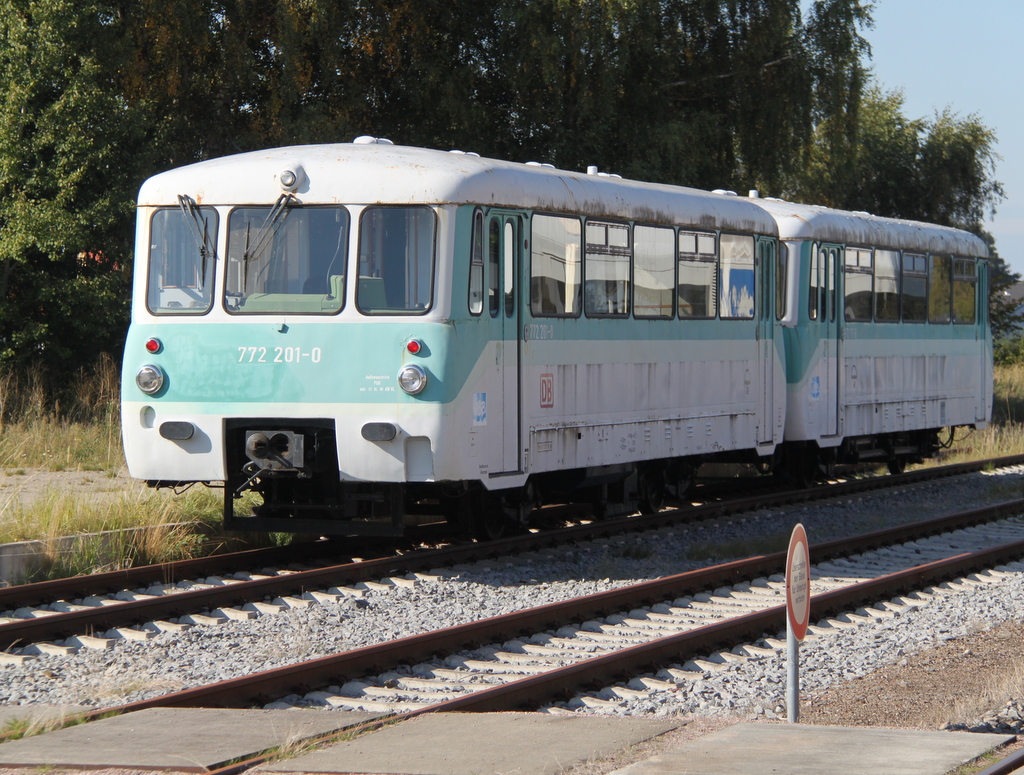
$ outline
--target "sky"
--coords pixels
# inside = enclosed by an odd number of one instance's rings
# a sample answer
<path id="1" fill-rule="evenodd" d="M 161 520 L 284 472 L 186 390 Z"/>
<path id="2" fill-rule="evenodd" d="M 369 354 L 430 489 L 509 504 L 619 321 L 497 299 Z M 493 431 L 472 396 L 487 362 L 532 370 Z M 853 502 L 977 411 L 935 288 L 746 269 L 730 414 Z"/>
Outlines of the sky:
<path id="1" fill-rule="evenodd" d="M 904 115 L 910 119 L 932 118 L 947 107 L 962 118 L 973 114 L 996 134 L 999 160 L 994 177 L 1004 185 L 1005 198 L 997 207 L 996 217 L 985 225 L 996 240 L 996 249 L 1012 270 L 1024 274 L 1024 86 L 1024 1 L 1014 0 L 873 0 L 874 27 L 861 32 L 872 46 L 871 67 L 876 81 L 887 91 L 902 89 L 905 98 Z M 809 0 L 803 2 L 805 17 Z"/>

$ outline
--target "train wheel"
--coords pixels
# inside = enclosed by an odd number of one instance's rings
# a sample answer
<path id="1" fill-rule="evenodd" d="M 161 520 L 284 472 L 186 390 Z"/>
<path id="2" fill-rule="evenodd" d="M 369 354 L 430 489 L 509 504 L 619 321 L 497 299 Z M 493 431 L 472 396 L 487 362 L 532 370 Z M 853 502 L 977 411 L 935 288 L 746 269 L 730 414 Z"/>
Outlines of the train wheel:
<path id="1" fill-rule="evenodd" d="M 907 460 L 905 456 L 894 456 L 887 461 L 887 467 L 890 474 L 896 475 L 904 473 L 906 468 Z"/>
<path id="2" fill-rule="evenodd" d="M 523 533 L 529 514 L 534 510 L 534 504 L 530 498 L 534 491 L 526 489 L 509 493 L 483 492 L 479 497 L 474 499 L 474 511 L 472 521 L 472 534 L 477 540 L 484 541 L 496 540 Z"/>
<path id="3" fill-rule="evenodd" d="M 638 468 L 637 477 L 638 510 L 643 514 L 650 514 L 657 513 L 664 505 L 666 493 L 666 479 L 664 465 L 646 465 Z"/>

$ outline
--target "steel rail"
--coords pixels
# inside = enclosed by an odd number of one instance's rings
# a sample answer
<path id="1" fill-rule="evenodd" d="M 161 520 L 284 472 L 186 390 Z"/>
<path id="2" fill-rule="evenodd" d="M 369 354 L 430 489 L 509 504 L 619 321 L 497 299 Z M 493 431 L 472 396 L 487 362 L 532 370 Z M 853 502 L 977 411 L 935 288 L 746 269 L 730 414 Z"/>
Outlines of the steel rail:
<path id="1" fill-rule="evenodd" d="M 782 571 L 785 561 L 785 551 L 691 571 L 630 586 L 430 632 L 125 705 L 115 710 L 126 712 L 152 707 L 245 707 L 291 693 L 301 693 L 368 674 L 381 673 L 396 665 L 407 664 L 564 625 L 568 621 L 584 620 Z M 697 652 L 779 628 L 785 608 L 776 607 L 633 647 L 606 657 L 596 657 L 566 669 L 564 676 L 590 676 L 583 681 L 607 681 L 640 665 Z M 812 614 L 816 616 L 933 579 L 962 573 L 984 564 L 1024 554 L 1024 541 L 914 567 L 875 581 L 870 581 L 812 597 Z M 810 550 L 815 561 L 865 550 L 881 545 L 888 534 L 894 543 L 936 532 L 940 523 L 950 524 L 955 515 L 921 522 L 917 533 L 908 525 L 854 538 L 813 545 Z M 985 511 L 993 518 L 1021 512 L 1024 503 L 1018 501 L 968 512 L 971 525 L 982 519 Z M 529 688 L 542 683 L 540 676 L 511 683 Z M 484 689 L 479 696 L 505 696 Z M 591 665 L 596 672 L 591 677 L 582 666 Z M 643 655 L 639 662 L 630 662 L 634 655 Z"/>
<path id="2" fill-rule="evenodd" d="M 1024 456 L 1013 456 L 888 476 L 858 480 L 765 496 L 761 495 L 736 500 L 607 521 L 476 544 L 457 545 L 291 573 L 282 576 L 230 584 L 72 612 L 58 613 L 0 624 L 0 649 L 8 649 L 17 645 L 63 638 L 89 631 L 98 631 L 179 616 L 220 607 L 234 607 L 269 595 L 279 597 L 299 595 L 308 590 L 373 580 L 385 576 L 431 569 L 438 566 L 539 549 L 572 542 L 714 518 L 751 509 L 788 504 L 920 482 L 940 476 L 955 476 L 984 468 L 1024 462 Z M 259 564 L 273 557 L 293 557 L 290 546 L 187 561 L 0 589 L 0 602 L 6 597 L 7 605 L 29 605 L 26 600 L 48 601 L 124 589 L 124 584 L 164 578 L 153 574 L 170 573 L 175 577 L 215 571 L 223 558 L 249 557 Z M 903 527 L 914 528 L 923 523 Z"/>
<path id="3" fill-rule="evenodd" d="M 1024 454 L 918 470 L 901 474 L 853 480 L 772 494 L 764 494 L 663 511 L 656 514 L 627 517 L 494 541 L 420 552 L 428 559 L 419 568 L 444 561 L 457 562 L 473 557 L 496 555 L 626 532 L 635 532 L 703 519 L 707 519 L 763 507 L 774 507 L 924 482 L 930 480 L 976 472 L 988 467 L 1001 467 L 1024 464 Z M 192 559 L 0 588 L 0 609 L 39 605 L 55 601 L 116 592 L 126 588 L 159 583 L 171 583 L 200 575 L 217 575 L 244 565 L 276 564 L 311 559 L 341 549 L 337 541 L 324 541 L 286 547 L 274 547 Z M 356 564 L 350 564 L 353 581 L 370 580 L 377 571 L 376 566 L 366 576 L 357 575 Z M 353 547 L 345 546 L 344 552 L 351 552 Z"/>
<path id="4" fill-rule="evenodd" d="M 53 640 L 88 631 L 104 631 L 108 629 L 181 616 L 191 612 L 236 606 L 268 596 L 297 596 L 309 590 L 374 579 L 398 573 L 434 568 L 438 564 L 459 562 L 474 556 L 471 545 L 416 552 L 407 555 L 295 572 L 281 576 L 236 583 L 65 613 L 25 619 L 0 625 L 0 650 L 19 644 Z M 1006 517 L 1024 511 L 1024 498 L 930 520 L 920 521 L 814 546 L 820 558 L 838 557 Z M 786 554 L 780 553 L 691 572 L 707 574 L 707 581 L 695 580 L 693 589 L 703 589 L 714 583 L 719 585 L 781 572 Z M 520 548 L 538 548 L 559 542 L 566 530 L 479 545 L 491 552 L 512 541 Z"/>

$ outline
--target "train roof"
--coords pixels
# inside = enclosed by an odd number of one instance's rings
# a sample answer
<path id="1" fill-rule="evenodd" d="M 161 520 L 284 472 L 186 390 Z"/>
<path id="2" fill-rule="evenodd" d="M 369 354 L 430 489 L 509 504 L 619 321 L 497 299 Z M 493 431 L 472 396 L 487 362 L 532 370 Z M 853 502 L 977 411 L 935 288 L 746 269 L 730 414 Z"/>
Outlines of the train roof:
<path id="1" fill-rule="evenodd" d="M 881 217 L 862 212 L 852 212 L 770 199 L 753 199 L 754 203 L 776 218 L 781 239 L 796 240 L 812 240 L 893 249 L 965 256 L 989 257 L 987 246 L 978 236 L 962 230 L 915 221 Z"/>
<path id="2" fill-rule="evenodd" d="M 681 187 L 639 182 L 615 177 L 484 158 L 470 154 L 375 143 L 344 143 L 275 148 L 212 159 L 158 174 L 143 183 L 137 203 L 141 206 L 176 205 L 178 195 L 188 195 L 201 205 L 271 204 L 283 193 L 279 178 L 283 170 L 301 170 L 296 196 L 303 204 L 478 204 L 491 207 L 506 207 L 747 232 L 777 236 L 776 220 L 749 200 Z"/>

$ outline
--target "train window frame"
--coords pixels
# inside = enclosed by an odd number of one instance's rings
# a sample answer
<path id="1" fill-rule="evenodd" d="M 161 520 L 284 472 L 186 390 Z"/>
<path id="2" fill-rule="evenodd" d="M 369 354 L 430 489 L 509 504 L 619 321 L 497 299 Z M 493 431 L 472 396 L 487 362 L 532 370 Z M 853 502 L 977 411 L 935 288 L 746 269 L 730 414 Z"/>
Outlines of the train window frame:
<path id="1" fill-rule="evenodd" d="M 912 324 L 927 324 L 928 312 L 928 266 L 926 254 L 903 252 L 901 263 L 900 305 L 902 322 Z M 922 300 L 915 303 L 914 307 L 921 307 L 920 317 L 908 317 L 908 288 L 911 284 L 907 280 L 912 280 L 915 287 L 923 283 L 924 293 L 915 293 L 912 298 Z"/>
<path id="2" fill-rule="evenodd" d="M 530 258 L 530 312 L 533 317 L 578 318 L 582 313 L 583 263 L 583 223 L 579 217 L 547 212 L 537 212 L 532 215 L 530 225 L 531 242 L 529 254 Z M 555 230 L 538 230 L 537 226 L 547 221 L 557 221 L 566 224 L 574 224 L 576 228 L 576 242 L 558 242 L 564 249 L 564 258 L 543 249 Z M 559 298 L 542 290 L 552 282 L 558 287 L 559 279 L 555 274 L 538 274 L 539 269 L 546 261 L 557 264 L 561 259 L 564 263 L 562 290 Z M 564 234 L 569 234 L 572 229 L 564 229 Z M 566 289 L 572 287 L 571 295 Z M 546 308 L 549 304 L 555 311 Z M 569 271 L 570 265 L 574 271 Z"/>
<path id="3" fill-rule="evenodd" d="M 775 288 L 775 320 L 781 322 L 785 320 L 787 311 L 789 262 L 789 249 L 785 242 L 777 239 L 776 243 Z"/>
<path id="4" fill-rule="evenodd" d="M 952 256 L 944 254 L 930 254 L 928 265 L 928 323 L 935 325 L 947 325 L 952 322 L 953 262 Z"/>
<path id="5" fill-rule="evenodd" d="M 976 259 L 954 256 L 952 280 L 953 284 L 952 316 L 954 325 L 976 325 L 978 321 L 978 269 Z M 970 318 L 959 315 L 958 298 L 969 299 Z M 963 289 L 966 285 L 966 293 L 958 294 L 958 289 Z"/>
<path id="6" fill-rule="evenodd" d="M 756 241 L 753 235 L 727 232 L 720 232 L 718 236 L 719 278 L 720 295 L 718 307 L 720 320 L 754 320 L 757 313 L 756 304 L 758 288 L 756 267 Z M 731 280 L 734 270 L 732 266 L 727 267 L 727 263 L 746 261 L 749 257 L 750 269 L 743 268 L 738 271 L 750 274 L 750 283 L 732 285 Z M 726 257 L 725 245 L 735 237 L 738 245 L 741 241 L 749 246 L 750 252 L 749 256 Z M 734 287 L 746 292 L 746 299 L 741 295 L 733 301 L 732 296 Z M 749 313 L 737 312 L 749 306 Z M 726 314 L 728 308 L 730 314 Z"/>
<path id="7" fill-rule="evenodd" d="M 482 210 L 478 208 L 473 211 L 470 241 L 470 259 L 468 283 L 468 294 L 467 303 L 469 314 L 477 318 L 483 313 L 484 301 L 484 216 Z"/>
<path id="8" fill-rule="evenodd" d="M 876 323 L 899 323 L 901 318 L 901 280 L 900 276 L 901 256 L 900 251 L 883 248 L 876 248 L 874 259 L 874 319 Z M 890 280 L 894 286 L 895 292 L 879 290 L 884 282 L 887 286 Z M 892 269 L 893 274 L 882 274 L 883 269 Z M 882 267 L 883 260 L 887 263 L 891 260 L 891 267 Z M 883 307 L 885 312 L 883 317 Z"/>
<path id="9" fill-rule="evenodd" d="M 672 320 L 675 316 L 677 281 L 676 277 L 677 255 L 677 243 L 676 230 L 672 227 L 641 223 L 633 223 L 632 239 L 633 258 L 632 267 L 632 294 L 634 318 L 648 320 Z M 645 258 L 654 257 L 655 262 L 641 266 L 639 235 L 650 232 L 659 233 L 661 237 L 667 237 L 668 253 L 663 251 L 664 245 L 652 246 L 651 253 L 645 253 Z M 654 297 L 658 294 L 668 292 L 667 302 L 654 305 L 663 311 L 659 314 L 641 314 L 641 287 L 644 293 Z M 638 273 L 641 269 L 651 276 L 652 282 L 650 286 L 641 286 L 637 281 Z M 653 284 L 657 279 L 657 274 L 668 271 L 668 285 L 660 288 Z M 662 262 L 664 266 L 657 266 L 656 262 Z"/>
<path id="10" fill-rule="evenodd" d="M 486 286 L 488 313 L 491 318 L 497 318 L 500 312 L 499 278 L 501 259 L 501 232 L 500 219 L 494 218 L 487 218 L 487 225 L 486 246 L 487 258 Z"/>
<path id="11" fill-rule="evenodd" d="M 619 319 L 628 318 L 631 312 L 632 248 L 632 231 L 629 223 L 588 217 L 583 224 L 583 304 L 585 317 L 597 319 Z M 597 272 L 596 257 L 604 257 L 613 275 L 612 279 L 603 278 L 595 279 L 591 274 Z M 626 245 L 612 244 L 611 234 L 621 232 L 626 238 Z M 591 234 L 599 237 L 598 229 L 604 229 L 603 243 L 590 242 Z M 622 290 L 622 299 L 616 299 L 617 292 L 613 295 L 609 284 L 613 284 Z M 602 303 L 607 308 L 611 303 L 619 306 L 613 311 L 601 311 L 599 307 Z M 621 279 L 615 276 L 625 268 L 625 272 Z M 604 282 L 604 291 L 598 286 L 598 282 Z"/>
<path id="12" fill-rule="evenodd" d="M 719 263 L 719 233 L 701 231 L 689 228 L 679 228 L 676 240 L 677 259 L 676 264 L 676 311 L 680 320 L 708 320 L 717 318 L 719 305 L 720 285 L 721 281 Z M 710 268 L 711 285 L 688 284 L 687 287 L 704 289 L 708 297 L 704 301 L 705 310 L 707 314 L 701 315 L 692 314 L 694 307 L 692 296 L 683 292 L 683 264 L 687 264 L 687 269 L 696 272 Z M 692 244 L 687 244 L 684 250 L 683 239 L 689 241 L 692 236 Z M 688 312 L 684 312 L 684 303 L 689 307 Z"/>
<path id="13" fill-rule="evenodd" d="M 146 266 L 146 307 L 151 314 L 163 317 L 176 315 L 196 317 L 208 314 L 214 306 L 216 283 L 217 249 L 221 214 L 213 206 L 198 206 L 192 205 L 157 207 L 152 213 L 148 221 L 148 250 Z M 182 217 L 178 238 L 183 244 L 180 249 L 197 248 L 193 269 L 204 276 L 197 285 L 165 284 L 155 285 L 156 275 L 154 264 L 159 261 L 163 272 L 158 276 L 166 278 L 168 270 L 168 257 L 165 250 L 157 251 L 155 223 L 158 217 L 168 217 Z M 190 224 L 187 219 L 195 212 L 212 215 L 212 228 L 204 223 L 202 237 L 198 231 L 198 223 Z M 193 296 L 188 307 L 175 300 L 168 301 L 167 306 L 157 303 L 164 293 L 172 289 L 184 296 L 184 301 Z M 210 250 L 205 258 L 205 272 L 202 266 L 203 260 L 200 239 L 209 244 Z M 188 272 L 187 265 L 174 268 L 175 272 Z M 197 301 L 206 303 L 195 306 Z M 183 274 L 179 279 L 186 280 Z"/>
<path id="14" fill-rule="evenodd" d="M 358 277 L 354 304 L 361 314 L 368 316 L 421 316 L 429 313 L 433 309 L 435 292 L 434 277 L 437 259 L 438 219 L 436 210 L 430 206 L 401 204 L 402 205 L 372 205 L 363 208 L 359 215 L 359 229 L 357 237 L 357 251 L 356 262 Z M 391 307 L 365 308 L 360 303 L 364 288 L 364 238 L 367 233 L 365 226 L 368 215 L 379 212 L 395 212 L 404 210 L 408 213 L 419 212 L 428 213 L 431 233 L 427 250 L 429 259 L 426 268 L 426 303 L 417 307 Z M 416 282 L 424 274 L 421 261 L 416 261 Z M 379 279 L 372 275 L 365 275 L 366 279 Z M 406 276 L 411 263 L 406 262 Z M 384 283 L 386 299 L 388 283 Z M 366 285 L 367 293 L 370 286 Z"/>
<path id="15" fill-rule="evenodd" d="M 812 243 L 810 250 L 810 258 L 808 290 L 808 319 L 812 321 L 818 321 L 820 316 L 820 309 L 822 296 L 820 289 L 821 274 L 819 265 L 821 260 L 820 247 L 819 243 Z"/>
<path id="16" fill-rule="evenodd" d="M 350 247 L 353 224 L 352 214 L 347 207 L 340 205 L 311 205 L 289 204 L 278 210 L 276 205 L 263 203 L 233 206 L 227 215 L 227 241 L 223 303 L 226 313 L 235 316 L 268 315 L 332 316 L 340 314 L 345 308 L 349 274 Z M 279 251 L 278 233 L 292 228 L 292 224 L 309 214 L 327 212 L 343 216 L 338 240 L 326 270 L 328 274 L 324 293 L 288 292 L 271 291 L 246 293 L 248 268 L 244 264 L 244 251 L 239 257 L 234 254 L 238 246 L 233 229 L 233 222 L 237 215 L 246 211 L 267 212 L 263 220 L 258 216 L 250 224 L 259 221 L 263 224 L 258 233 L 250 237 L 259 249 L 259 255 L 251 259 L 256 261 L 258 275 L 269 268 L 273 261 L 272 255 L 262 270 L 257 267 L 265 250 Z M 305 234 L 300 233 L 296 238 L 307 252 L 307 260 L 315 253 L 309 243 L 308 226 Z M 305 287 L 315 275 L 309 272 L 303 281 Z M 330 269 L 339 264 L 340 274 L 330 275 Z M 266 243 L 264 235 L 270 235 L 270 241 Z M 242 231 L 240 226 L 237 232 L 240 240 Z M 286 303 L 288 297 L 293 297 L 289 305 L 276 299 Z M 237 275 L 240 269 L 244 276 Z M 321 299 L 317 308 L 317 298 Z"/>
<path id="17" fill-rule="evenodd" d="M 872 322 L 874 309 L 874 257 L 872 248 L 853 246 L 847 246 L 844 250 L 844 322 Z M 853 294 L 863 294 L 864 290 L 856 285 L 864 278 L 868 279 L 867 297 L 856 296 Z"/>
<path id="18" fill-rule="evenodd" d="M 503 303 L 505 318 L 512 318 L 515 313 L 515 294 L 516 286 L 515 277 L 519 268 L 516 259 L 518 251 L 520 223 L 518 218 L 505 220 L 502 231 L 503 249 Z"/>

